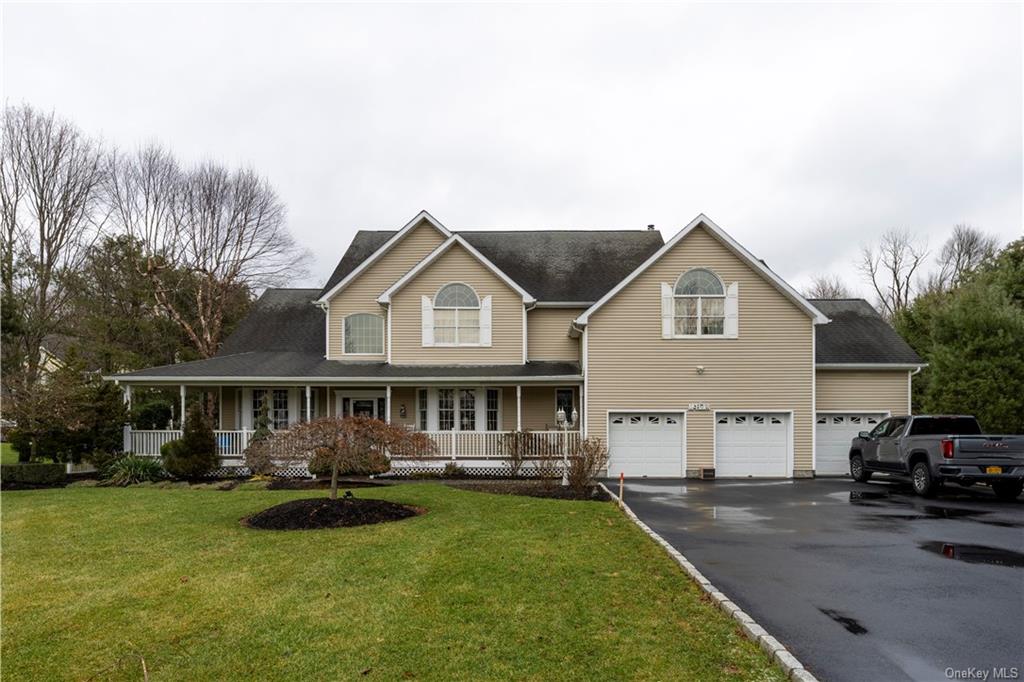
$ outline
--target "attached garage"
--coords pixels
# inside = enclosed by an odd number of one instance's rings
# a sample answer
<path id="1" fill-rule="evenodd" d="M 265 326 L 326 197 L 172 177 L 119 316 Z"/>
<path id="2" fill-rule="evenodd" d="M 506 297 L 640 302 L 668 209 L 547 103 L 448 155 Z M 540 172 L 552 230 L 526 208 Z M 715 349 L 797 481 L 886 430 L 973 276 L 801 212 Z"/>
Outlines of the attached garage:
<path id="1" fill-rule="evenodd" d="M 790 415 L 786 413 L 737 412 L 733 413 L 716 413 L 715 418 L 715 460 L 716 478 L 753 477 L 791 477 L 790 450 Z"/>
<path id="2" fill-rule="evenodd" d="M 623 473 L 628 477 L 682 477 L 685 471 L 684 415 L 680 413 L 625 412 L 609 414 L 609 455 L 608 472 L 611 477 Z"/>
<path id="3" fill-rule="evenodd" d="M 853 412 L 849 413 L 818 413 L 815 426 L 816 458 L 815 471 L 817 475 L 847 475 L 849 471 L 848 459 L 851 441 L 861 431 L 870 431 L 887 416 L 883 413 Z"/>

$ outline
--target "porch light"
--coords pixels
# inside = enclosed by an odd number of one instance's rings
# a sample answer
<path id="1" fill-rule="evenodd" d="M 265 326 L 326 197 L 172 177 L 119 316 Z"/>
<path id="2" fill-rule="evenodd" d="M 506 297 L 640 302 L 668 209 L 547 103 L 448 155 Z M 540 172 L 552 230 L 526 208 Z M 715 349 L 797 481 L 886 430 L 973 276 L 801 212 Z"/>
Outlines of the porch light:
<path id="1" fill-rule="evenodd" d="M 572 411 L 571 419 L 571 423 L 573 424 L 577 424 L 579 419 L 579 415 L 577 409 L 574 407 Z"/>
<path id="2" fill-rule="evenodd" d="M 560 428 L 563 427 L 566 421 L 566 414 L 564 408 L 558 408 L 556 411 L 556 422 Z"/>

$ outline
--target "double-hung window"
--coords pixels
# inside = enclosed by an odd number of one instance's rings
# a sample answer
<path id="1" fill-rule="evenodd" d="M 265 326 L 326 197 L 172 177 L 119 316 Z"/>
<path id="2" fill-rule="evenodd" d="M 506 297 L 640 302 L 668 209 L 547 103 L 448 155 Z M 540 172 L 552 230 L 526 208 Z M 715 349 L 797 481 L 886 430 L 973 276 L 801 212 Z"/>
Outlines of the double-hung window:
<path id="1" fill-rule="evenodd" d="M 421 431 L 428 431 L 428 389 L 418 389 L 417 394 L 417 413 L 418 429 Z"/>
<path id="2" fill-rule="evenodd" d="M 674 288 L 674 307 L 673 332 L 675 336 L 722 336 L 725 332 L 725 289 L 721 280 L 711 271 L 701 268 L 696 268 L 684 273 L 678 280 Z"/>
<path id="3" fill-rule="evenodd" d="M 472 431 L 476 430 L 476 394 L 475 390 L 469 389 L 460 389 L 459 414 L 459 430 L 464 431 Z"/>
<path id="4" fill-rule="evenodd" d="M 480 299 L 470 286 L 460 283 L 451 283 L 441 288 L 435 296 L 433 306 L 433 333 L 435 345 L 459 346 L 464 345 L 474 346 L 480 344 L 480 328 L 481 310 Z"/>
<path id="5" fill-rule="evenodd" d="M 269 423 L 270 428 L 276 430 L 283 430 L 289 427 L 289 398 L 287 389 L 274 389 L 270 391 L 266 389 L 252 389 L 252 412 L 254 429 L 258 422 L 262 406 L 265 400 L 269 401 L 267 405 L 268 409 Z"/>

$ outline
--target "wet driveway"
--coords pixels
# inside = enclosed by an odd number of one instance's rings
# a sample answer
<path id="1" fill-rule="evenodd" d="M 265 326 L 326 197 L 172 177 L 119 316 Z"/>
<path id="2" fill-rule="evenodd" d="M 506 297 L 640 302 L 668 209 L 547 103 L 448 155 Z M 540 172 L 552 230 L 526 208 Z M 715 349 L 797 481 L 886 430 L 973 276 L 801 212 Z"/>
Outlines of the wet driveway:
<path id="1" fill-rule="evenodd" d="M 987 679 L 998 679 L 992 668 L 1018 668 L 1017 680 L 1024 678 L 1024 502 L 998 503 L 985 488 L 958 489 L 930 501 L 914 497 L 902 483 L 878 482 L 859 484 L 837 478 L 802 481 L 755 482 L 641 481 L 626 484 L 625 499 L 639 517 L 676 547 L 716 585 L 788 647 L 819 679 L 841 681 L 970 679 L 958 671 L 989 671 Z"/>

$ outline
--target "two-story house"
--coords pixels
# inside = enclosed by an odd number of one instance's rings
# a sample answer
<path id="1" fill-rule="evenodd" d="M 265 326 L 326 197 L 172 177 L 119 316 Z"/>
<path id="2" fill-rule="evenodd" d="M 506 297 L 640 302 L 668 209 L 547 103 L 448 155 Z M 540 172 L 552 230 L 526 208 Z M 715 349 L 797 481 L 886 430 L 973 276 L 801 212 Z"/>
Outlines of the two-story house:
<path id="1" fill-rule="evenodd" d="M 132 386 L 178 386 L 182 405 L 190 394 L 204 393 L 215 402 L 224 464 L 237 464 L 263 400 L 268 401 L 274 429 L 323 415 L 368 415 L 430 433 L 438 447 L 435 459 L 394 462 L 396 472 L 439 467 L 454 460 L 471 470 L 503 468 L 502 434 L 529 429 L 538 450 L 557 454 L 583 436 L 604 438 L 610 450 L 610 475 L 677 477 L 716 472 L 719 477 L 787 477 L 845 473 L 849 438 L 892 413 L 908 412 L 911 377 L 924 363 L 866 302 L 859 300 L 807 300 L 703 214 L 666 241 L 655 229 L 616 231 L 451 231 L 424 211 L 397 231 L 359 231 L 323 289 L 268 289 L 214 358 L 116 375 L 130 401 Z M 176 432 L 126 431 L 126 448 L 152 455 Z"/>

